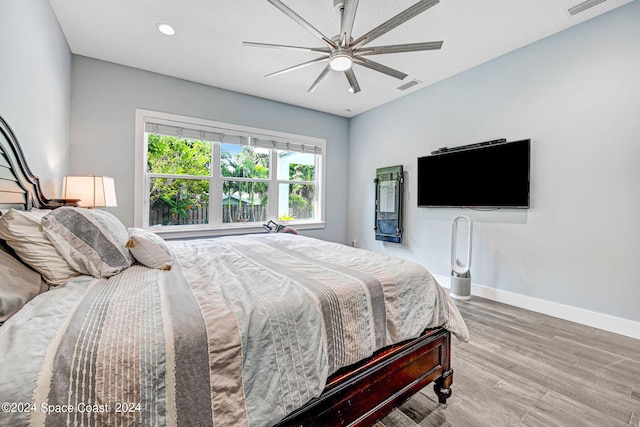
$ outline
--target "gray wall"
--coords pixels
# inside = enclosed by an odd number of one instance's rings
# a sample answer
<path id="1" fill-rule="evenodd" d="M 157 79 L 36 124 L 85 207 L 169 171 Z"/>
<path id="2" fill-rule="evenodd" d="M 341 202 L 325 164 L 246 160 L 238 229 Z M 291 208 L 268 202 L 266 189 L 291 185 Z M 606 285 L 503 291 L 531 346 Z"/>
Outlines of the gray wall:
<path id="1" fill-rule="evenodd" d="M 40 176 L 43 189 L 47 197 L 59 196 L 62 178 L 68 171 L 69 158 L 70 94 L 70 80 L 72 55 L 54 14 L 47 0 L 2 0 L 0 4 L 0 114 L 9 124 L 17 136 L 33 173 Z"/>
<path id="2" fill-rule="evenodd" d="M 72 70 L 71 171 L 75 174 L 107 175 L 115 178 L 118 202 L 118 207 L 110 210 L 128 226 L 133 225 L 134 139 L 135 109 L 140 108 L 272 130 L 323 138 L 327 140 L 326 230 L 305 230 L 304 234 L 343 243 L 346 234 L 347 190 L 345 183 L 348 152 L 348 119 L 165 76 L 75 55 Z"/>
<path id="3" fill-rule="evenodd" d="M 640 322 L 640 230 L 638 216 L 640 206 L 640 2 L 636 1 L 606 14 L 354 118 L 350 130 L 348 239 L 357 239 L 363 247 L 416 260 L 440 275 L 449 276 L 451 220 L 462 213 L 475 220 L 472 278 L 474 283 Z M 480 212 L 471 210 L 416 208 L 416 159 L 439 147 L 464 145 L 503 137 L 512 140 L 532 138 L 531 210 Z M 376 242 L 372 231 L 374 198 L 372 182 L 377 167 L 404 164 L 408 178 L 406 242 L 400 246 Z M 447 176 L 442 176 L 442 185 L 447 185 Z"/>

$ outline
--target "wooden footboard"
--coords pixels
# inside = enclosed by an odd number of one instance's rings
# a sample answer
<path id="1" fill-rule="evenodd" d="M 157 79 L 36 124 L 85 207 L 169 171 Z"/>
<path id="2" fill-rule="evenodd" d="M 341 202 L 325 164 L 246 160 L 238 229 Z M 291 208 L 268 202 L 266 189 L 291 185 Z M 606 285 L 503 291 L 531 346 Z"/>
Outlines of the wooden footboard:
<path id="1" fill-rule="evenodd" d="M 434 388 L 440 403 L 446 403 L 446 399 L 451 395 L 452 371 L 450 367 L 450 354 L 451 336 L 449 332 L 441 328 L 428 330 L 417 339 L 393 346 L 380 352 L 371 358 L 347 370 L 340 371 L 331 377 L 322 395 L 281 421 L 277 426 L 369 426 L 386 415 L 416 392 L 435 380 Z"/>

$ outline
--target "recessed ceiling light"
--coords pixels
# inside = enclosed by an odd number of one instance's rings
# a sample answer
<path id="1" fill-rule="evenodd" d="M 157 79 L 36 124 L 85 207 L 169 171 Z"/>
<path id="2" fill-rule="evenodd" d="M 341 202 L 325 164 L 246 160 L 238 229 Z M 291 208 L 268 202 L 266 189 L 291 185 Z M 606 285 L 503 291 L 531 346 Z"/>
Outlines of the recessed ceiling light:
<path id="1" fill-rule="evenodd" d="M 171 36 L 175 34 L 175 29 L 170 25 L 165 23 L 161 23 L 157 25 L 158 30 L 162 33 L 166 35 Z"/>

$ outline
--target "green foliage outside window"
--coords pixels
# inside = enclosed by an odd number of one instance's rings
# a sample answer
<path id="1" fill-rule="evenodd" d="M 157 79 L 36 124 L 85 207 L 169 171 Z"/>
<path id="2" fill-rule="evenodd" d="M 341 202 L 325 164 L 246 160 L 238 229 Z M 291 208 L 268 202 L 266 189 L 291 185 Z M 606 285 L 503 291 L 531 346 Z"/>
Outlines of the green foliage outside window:
<path id="1" fill-rule="evenodd" d="M 266 220 L 266 209 L 268 201 L 268 183 L 259 181 L 244 181 L 224 180 L 223 185 L 223 222 L 252 221 Z M 262 152 L 243 145 L 241 152 L 233 154 L 222 143 L 221 156 L 221 176 L 227 178 L 269 179 L 269 156 L 267 152 Z M 238 217 L 233 217 L 234 205 L 237 205 Z"/>
<path id="2" fill-rule="evenodd" d="M 148 172 L 155 174 L 180 175 L 188 176 L 176 178 L 159 177 L 151 179 L 149 197 L 150 207 L 164 206 L 168 208 L 171 216 L 171 223 L 176 223 L 179 218 L 188 219 L 190 210 L 198 210 L 209 205 L 209 179 L 211 172 L 212 143 L 208 142 L 168 136 L 148 134 Z M 226 203 L 223 207 L 224 222 L 262 220 L 260 210 L 264 211 L 267 204 L 268 182 L 224 180 L 223 185 L 223 197 Z M 269 179 L 269 157 L 267 153 L 261 153 L 245 146 L 233 155 L 222 143 L 220 176 L 230 178 Z M 231 210 L 242 212 L 242 217 L 234 218 Z"/>
<path id="3" fill-rule="evenodd" d="M 315 187 L 314 185 L 304 184 L 291 184 L 289 187 L 289 206 L 299 212 L 313 209 L 312 203 L 313 205 Z M 313 182 L 315 177 L 315 166 L 306 164 L 295 164 L 293 163 L 289 165 L 289 179 L 296 181 L 304 181 Z"/>
<path id="4" fill-rule="evenodd" d="M 175 174 L 206 178 L 210 176 L 211 162 L 211 143 L 207 142 L 168 136 L 148 134 L 148 172 L 158 174 Z M 172 218 L 176 219 L 177 217 L 188 218 L 188 210 L 200 208 L 204 205 L 208 205 L 209 197 L 209 181 L 204 179 L 156 178 L 151 180 L 149 198 L 150 206 L 153 207 L 160 203 L 169 207 Z"/>

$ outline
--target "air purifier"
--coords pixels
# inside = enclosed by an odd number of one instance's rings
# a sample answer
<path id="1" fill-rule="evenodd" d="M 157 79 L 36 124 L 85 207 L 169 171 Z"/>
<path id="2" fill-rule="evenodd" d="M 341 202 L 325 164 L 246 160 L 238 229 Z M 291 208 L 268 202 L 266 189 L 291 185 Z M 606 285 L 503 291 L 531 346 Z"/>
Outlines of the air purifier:
<path id="1" fill-rule="evenodd" d="M 469 300 L 471 296 L 471 276 L 470 272 L 472 243 L 472 229 L 473 225 L 471 219 L 466 216 L 458 216 L 453 221 L 452 227 L 451 250 L 451 266 L 452 270 L 451 275 L 450 294 L 452 298 L 463 300 Z M 466 265 L 461 262 L 458 256 L 458 223 L 466 220 L 468 233 L 466 241 L 467 245 Z"/>

